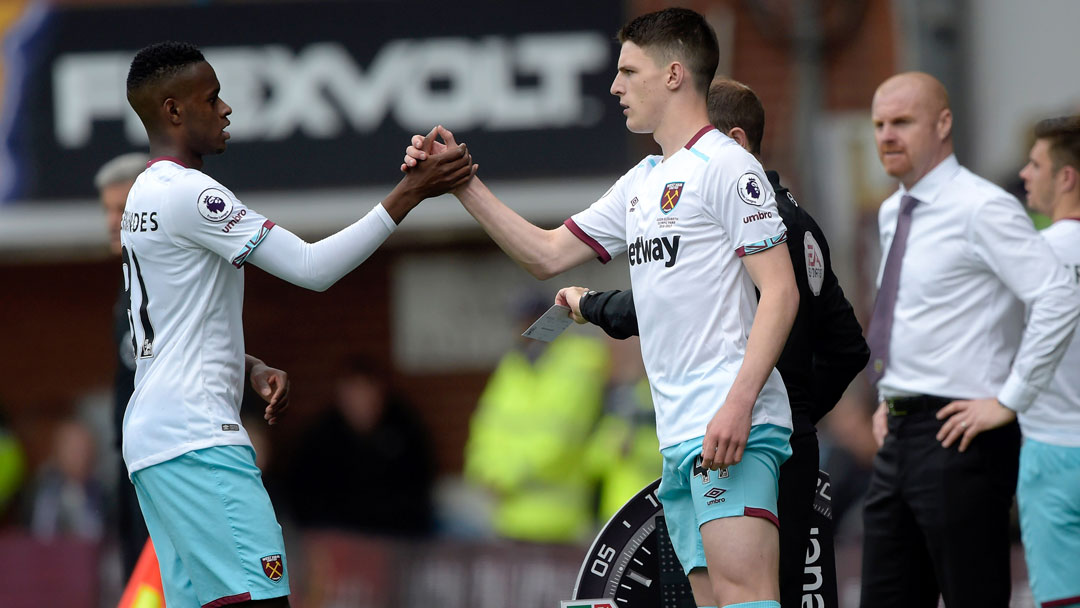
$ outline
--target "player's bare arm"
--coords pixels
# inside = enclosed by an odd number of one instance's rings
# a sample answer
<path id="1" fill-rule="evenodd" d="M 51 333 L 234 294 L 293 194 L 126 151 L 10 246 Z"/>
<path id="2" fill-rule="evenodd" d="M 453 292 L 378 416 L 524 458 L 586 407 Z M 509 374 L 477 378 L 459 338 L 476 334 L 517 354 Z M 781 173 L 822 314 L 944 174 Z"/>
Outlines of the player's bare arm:
<path id="1" fill-rule="evenodd" d="M 564 225 L 554 229 L 543 229 L 524 219 L 495 196 L 478 177 L 472 177 L 462 187 L 452 190 L 466 209 L 507 255 L 535 277 L 542 280 L 552 277 L 592 259 L 595 255 L 591 248 L 576 237 Z M 412 145 L 407 148 L 402 169 L 408 174 L 432 160 L 447 146 L 456 146 L 452 132 L 440 126 L 436 130 L 445 143 L 438 142 L 430 135 L 422 139 L 417 134 L 412 137 Z"/>
<path id="2" fill-rule="evenodd" d="M 290 383 L 287 372 L 268 366 L 261 360 L 251 355 L 245 355 L 245 367 L 252 387 L 268 404 L 264 412 L 264 418 L 269 425 L 274 425 L 285 413 L 289 405 L 289 397 Z"/>
<path id="3" fill-rule="evenodd" d="M 789 256 L 785 247 L 774 247 L 765 251 L 740 258 L 760 293 L 759 305 L 747 342 L 745 358 L 723 405 L 708 424 L 703 442 L 702 466 L 716 470 L 740 462 L 750 431 L 752 410 L 760 391 L 775 365 L 782 351 L 798 309 L 799 297 Z"/>
<path id="4" fill-rule="evenodd" d="M 541 229 L 523 218 L 497 198 L 479 178 L 474 178 L 462 189 L 454 193 L 466 209 L 507 255 L 537 279 L 545 280 L 596 257 L 595 251 L 571 233 L 564 224 L 554 229 Z"/>

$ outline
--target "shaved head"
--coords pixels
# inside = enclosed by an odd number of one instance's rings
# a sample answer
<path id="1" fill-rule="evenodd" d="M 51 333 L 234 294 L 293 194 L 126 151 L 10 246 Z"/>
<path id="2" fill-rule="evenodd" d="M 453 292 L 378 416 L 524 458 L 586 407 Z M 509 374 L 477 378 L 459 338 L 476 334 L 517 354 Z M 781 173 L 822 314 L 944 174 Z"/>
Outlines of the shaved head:
<path id="1" fill-rule="evenodd" d="M 946 89 L 939 80 L 928 74 L 920 72 L 907 72 L 890 77 L 879 86 L 874 95 L 871 108 L 879 157 L 888 175 L 899 179 L 908 189 L 953 152 L 952 137 L 952 114 Z"/>
<path id="2" fill-rule="evenodd" d="M 877 89 L 874 96 L 875 102 L 881 95 L 908 94 L 914 97 L 930 111 L 936 113 L 946 109 L 951 109 L 947 90 L 939 80 L 931 75 L 923 72 L 912 71 L 894 75 L 882 83 Z"/>

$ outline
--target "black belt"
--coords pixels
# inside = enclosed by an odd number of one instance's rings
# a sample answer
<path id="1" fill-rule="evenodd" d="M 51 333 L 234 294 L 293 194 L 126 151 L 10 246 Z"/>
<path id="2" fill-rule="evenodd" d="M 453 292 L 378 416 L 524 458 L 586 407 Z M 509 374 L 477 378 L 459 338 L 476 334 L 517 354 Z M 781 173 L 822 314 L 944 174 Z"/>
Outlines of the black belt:
<path id="1" fill-rule="evenodd" d="M 903 416 L 909 414 L 925 411 L 935 411 L 954 400 L 953 399 L 929 395 L 920 395 L 916 396 L 887 398 L 885 401 L 889 414 L 895 416 Z"/>

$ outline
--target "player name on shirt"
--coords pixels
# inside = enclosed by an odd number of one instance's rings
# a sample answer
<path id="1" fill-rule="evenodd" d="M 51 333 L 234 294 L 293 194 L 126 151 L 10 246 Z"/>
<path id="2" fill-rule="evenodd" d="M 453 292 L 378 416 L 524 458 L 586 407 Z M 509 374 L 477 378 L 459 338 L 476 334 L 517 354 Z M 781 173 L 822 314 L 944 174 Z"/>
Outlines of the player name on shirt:
<path id="1" fill-rule="evenodd" d="M 138 232 L 157 231 L 159 226 L 157 219 L 157 212 L 130 212 L 124 211 L 121 221 L 121 230 L 129 232 Z"/>

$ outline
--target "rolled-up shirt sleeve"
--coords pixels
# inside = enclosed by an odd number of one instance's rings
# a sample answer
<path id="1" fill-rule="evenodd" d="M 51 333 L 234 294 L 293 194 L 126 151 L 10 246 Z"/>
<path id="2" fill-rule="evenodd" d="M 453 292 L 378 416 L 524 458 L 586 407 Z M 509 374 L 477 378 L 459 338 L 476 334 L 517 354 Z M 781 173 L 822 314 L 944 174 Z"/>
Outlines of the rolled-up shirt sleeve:
<path id="1" fill-rule="evenodd" d="M 1068 346 L 1080 316 L 1080 293 L 1046 242 L 1038 235 L 1031 221 L 1014 200 L 995 198 L 986 202 L 978 213 L 973 214 L 969 234 L 977 256 L 984 261 L 1016 297 L 1025 303 L 1028 313 L 1020 344 L 1008 377 L 997 396 L 1001 404 L 1017 412 L 1027 410 L 1038 395 L 1049 383 Z"/>

